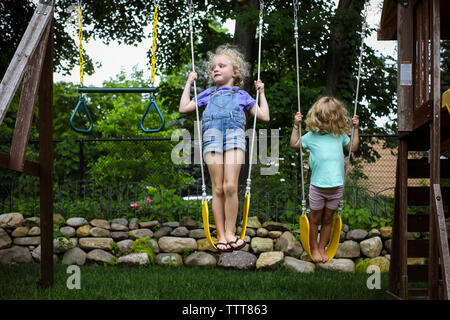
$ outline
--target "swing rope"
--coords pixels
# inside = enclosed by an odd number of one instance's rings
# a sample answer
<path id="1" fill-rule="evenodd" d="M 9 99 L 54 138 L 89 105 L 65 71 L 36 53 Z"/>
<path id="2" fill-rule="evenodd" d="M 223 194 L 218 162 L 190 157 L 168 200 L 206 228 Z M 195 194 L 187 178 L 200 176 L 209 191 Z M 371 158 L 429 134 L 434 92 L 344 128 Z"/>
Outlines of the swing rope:
<path id="1" fill-rule="evenodd" d="M 297 0 L 293 0 L 294 14 L 294 33 L 296 52 L 296 66 L 297 88 L 297 96 L 298 112 L 301 112 L 300 83 L 299 70 L 298 40 L 298 22 L 297 24 L 299 4 Z M 303 151 L 301 141 L 302 131 L 300 123 L 299 126 L 300 148 L 299 152 L 301 177 L 302 191 L 302 215 L 306 215 L 307 211 L 305 192 L 304 182 L 303 157 Z"/>
<path id="2" fill-rule="evenodd" d="M 258 109 L 259 94 L 259 90 L 257 90 L 256 95 L 256 101 L 255 105 L 257 106 L 255 109 L 253 128 L 249 158 L 249 169 L 246 188 L 245 196 L 250 196 L 250 192 L 252 164 L 253 155 L 256 129 L 256 124 Z M 257 76 L 257 80 L 260 80 L 261 53 L 262 34 L 263 18 L 264 2 L 265 1 L 261 0 L 259 8 L 260 9 L 259 14 L 259 18 L 258 35 L 259 39 L 258 52 L 258 61 Z"/>
<path id="3" fill-rule="evenodd" d="M 83 54 L 83 42 L 82 44 L 83 36 L 83 32 L 82 11 L 82 2 L 81 0 L 77 0 L 78 14 L 78 21 L 79 31 L 78 29 L 79 44 L 78 48 L 79 52 L 79 56 L 80 74 L 80 86 L 83 87 L 84 85 L 84 71 L 83 67 L 84 63 Z"/>
<path id="4" fill-rule="evenodd" d="M 153 38 L 152 51 L 151 63 L 152 67 L 151 76 L 150 83 L 151 81 L 151 86 L 154 87 L 156 70 L 156 60 L 157 40 L 157 26 L 158 10 L 159 2 L 160 1 L 156 0 L 154 2 L 154 7 L 155 7 L 154 11 L 153 20 L 153 35 L 152 33 Z"/>
<path id="5" fill-rule="evenodd" d="M 197 92 L 196 83 L 195 79 L 193 83 L 194 87 L 194 92 L 196 108 L 197 130 L 198 131 L 199 143 L 200 161 L 202 180 L 202 203 L 206 203 L 206 187 L 204 173 L 203 162 L 202 145 L 202 141 L 200 124 L 198 107 L 197 98 Z M 193 30 L 193 0 L 190 0 L 189 5 L 189 25 L 190 37 L 191 51 L 192 71 L 195 72 L 194 57 L 194 53 Z"/>

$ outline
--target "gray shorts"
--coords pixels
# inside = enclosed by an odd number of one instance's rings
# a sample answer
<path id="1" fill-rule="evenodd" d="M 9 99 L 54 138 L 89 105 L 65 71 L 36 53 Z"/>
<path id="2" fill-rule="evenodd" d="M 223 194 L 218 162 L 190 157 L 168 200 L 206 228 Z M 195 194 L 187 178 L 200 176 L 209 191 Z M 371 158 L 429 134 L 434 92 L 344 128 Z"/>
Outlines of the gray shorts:
<path id="1" fill-rule="evenodd" d="M 310 185 L 309 194 L 309 204 L 311 210 L 321 210 L 325 207 L 331 210 L 337 210 L 339 203 L 343 196 L 344 186 L 340 186 L 329 188 L 323 188 L 317 187 L 313 185 Z"/>

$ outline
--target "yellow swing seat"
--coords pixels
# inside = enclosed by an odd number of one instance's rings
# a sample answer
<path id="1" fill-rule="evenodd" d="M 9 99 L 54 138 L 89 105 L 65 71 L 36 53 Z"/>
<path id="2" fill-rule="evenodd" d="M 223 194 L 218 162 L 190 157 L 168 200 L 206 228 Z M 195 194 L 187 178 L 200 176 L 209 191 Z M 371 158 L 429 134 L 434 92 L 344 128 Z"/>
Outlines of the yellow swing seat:
<path id="1" fill-rule="evenodd" d="M 330 258 L 329 262 L 333 259 L 337 251 L 339 244 L 340 236 L 342 228 L 342 220 L 340 215 L 335 215 L 333 219 L 330 240 L 326 249 L 326 253 Z M 310 244 L 310 226 L 308 218 L 306 214 L 302 214 L 300 217 L 300 237 L 303 248 L 308 254 L 314 262 L 316 262 L 313 258 L 311 253 Z"/>

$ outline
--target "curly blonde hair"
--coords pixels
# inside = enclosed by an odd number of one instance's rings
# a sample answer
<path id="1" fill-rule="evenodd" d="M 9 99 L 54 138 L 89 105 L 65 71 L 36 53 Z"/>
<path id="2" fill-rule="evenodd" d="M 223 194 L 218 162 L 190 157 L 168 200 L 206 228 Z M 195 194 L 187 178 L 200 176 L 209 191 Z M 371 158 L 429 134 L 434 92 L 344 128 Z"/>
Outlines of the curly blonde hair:
<path id="1" fill-rule="evenodd" d="M 237 74 L 234 85 L 240 87 L 242 87 L 244 83 L 244 79 L 250 75 L 249 64 L 245 60 L 244 55 L 240 52 L 236 46 L 226 45 L 222 45 L 217 48 L 215 52 L 208 52 L 208 56 L 209 60 L 208 68 L 211 72 L 213 58 L 218 55 L 223 55 L 227 56 L 230 60 L 234 70 Z M 213 82 L 212 74 L 210 71 L 210 82 Z"/>
<path id="2" fill-rule="evenodd" d="M 306 123 L 306 130 L 314 132 L 319 132 L 320 130 L 319 126 L 325 122 L 329 124 L 327 131 L 335 136 L 347 133 L 350 127 L 350 121 L 349 114 L 344 104 L 334 97 L 326 96 L 320 98 L 316 101 L 308 112 L 305 123 Z"/>

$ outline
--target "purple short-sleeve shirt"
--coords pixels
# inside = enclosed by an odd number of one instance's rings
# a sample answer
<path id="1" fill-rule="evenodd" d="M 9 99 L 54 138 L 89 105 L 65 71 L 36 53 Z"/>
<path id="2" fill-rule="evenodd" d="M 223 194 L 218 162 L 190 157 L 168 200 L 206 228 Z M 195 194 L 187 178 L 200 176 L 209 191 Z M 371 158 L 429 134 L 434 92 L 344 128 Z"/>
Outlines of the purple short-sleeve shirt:
<path id="1" fill-rule="evenodd" d="M 238 90 L 236 93 L 236 98 L 240 108 L 240 112 L 244 112 L 244 110 L 249 111 L 257 101 L 251 97 L 246 91 L 242 90 Z M 227 87 L 221 87 L 217 89 L 215 88 L 209 88 L 197 95 L 198 102 L 197 103 L 198 107 L 205 107 L 208 105 L 211 95 L 214 90 L 218 91 L 225 90 L 230 90 L 233 88 Z M 195 101 L 195 97 L 193 100 Z"/>

